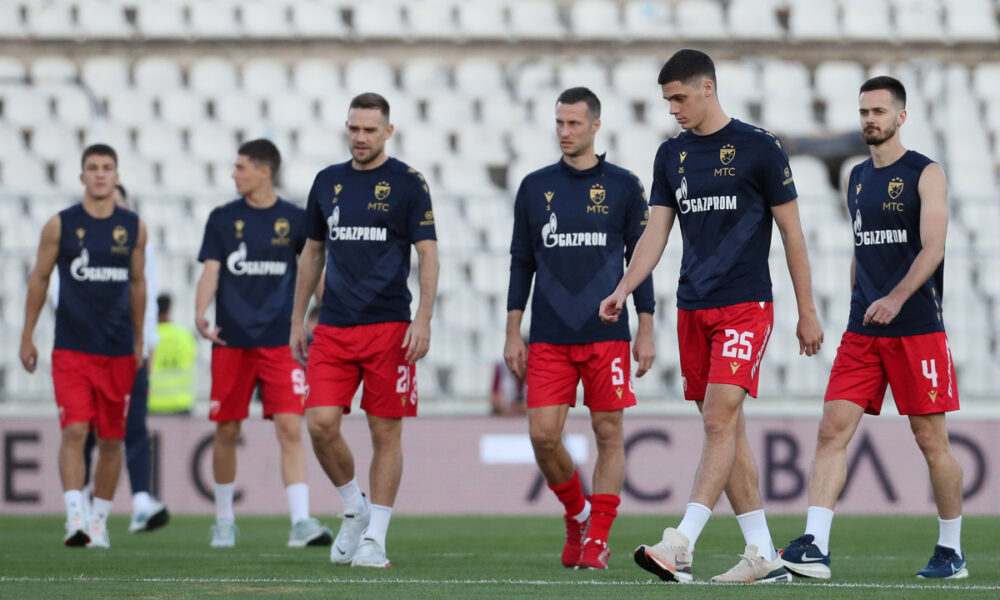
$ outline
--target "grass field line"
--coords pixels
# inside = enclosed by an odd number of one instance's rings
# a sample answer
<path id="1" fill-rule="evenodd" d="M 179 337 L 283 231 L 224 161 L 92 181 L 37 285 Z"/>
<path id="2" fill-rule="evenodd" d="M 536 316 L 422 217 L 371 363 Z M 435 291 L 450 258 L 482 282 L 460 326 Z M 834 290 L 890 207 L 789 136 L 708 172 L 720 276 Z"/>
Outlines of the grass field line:
<path id="1" fill-rule="evenodd" d="M 126 583 L 251 584 L 381 584 L 448 585 L 516 585 L 539 586 L 593 586 L 628 585 L 632 586 L 669 585 L 654 581 L 613 580 L 545 580 L 492 579 L 361 578 L 257 578 L 193 577 L 97 577 L 80 575 L 56 577 L 0 576 L 0 583 L 66 583 L 70 582 L 95 583 L 121 582 Z M 1000 591 L 1000 585 L 909 584 L 900 584 L 813 582 L 806 584 L 791 584 L 811 587 L 847 589 L 902 590 Z M 719 585 L 704 581 L 697 581 L 688 585 Z"/>

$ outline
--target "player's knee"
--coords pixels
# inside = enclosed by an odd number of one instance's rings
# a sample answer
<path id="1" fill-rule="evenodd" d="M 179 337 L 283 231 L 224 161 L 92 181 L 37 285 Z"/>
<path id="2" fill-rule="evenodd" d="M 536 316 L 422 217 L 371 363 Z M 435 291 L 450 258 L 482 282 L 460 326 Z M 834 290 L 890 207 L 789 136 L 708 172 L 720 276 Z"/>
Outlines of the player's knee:
<path id="1" fill-rule="evenodd" d="M 707 437 L 730 436 L 735 435 L 736 427 L 738 420 L 738 416 L 731 414 L 727 411 L 706 411 L 703 415 L 703 429 Z"/>
<path id="2" fill-rule="evenodd" d="M 934 427 L 914 426 L 912 429 L 916 443 L 923 453 L 931 457 L 941 454 L 947 453 L 949 449 L 949 444 L 946 433 L 942 433 Z"/>
<path id="3" fill-rule="evenodd" d="M 619 447 L 624 445 L 624 435 L 622 423 L 613 421 L 601 421 L 594 424 L 594 430 L 596 442 L 600 447 L 607 448 Z"/>
<path id="4" fill-rule="evenodd" d="M 97 443 L 98 451 L 103 454 L 113 454 L 121 452 L 122 448 L 122 439 L 114 438 L 98 438 Z"/>
<path id="5" fill-rule="evenodd" d="M 331 414 L 323 414 L 311 412 L 307 414 L 307 429 L 313 442 L 329 442 L 337 439 L 340 435 L 340 420 L 339 416 Z"/>
<path id="6" fill-rule="evenodd" d="M 840 423 L 833 419 L 824 418 L 821 421 L 818 431 L 818 446 L 822 448 L 846 446 L 849 439 L 849 433 L 847 428 Z"/>
<path id="7" fill-rule="evenodd" d="M 224 421 L 217 424 L 215 440 L 218 443 L 236 444 L 238 441 L 240 433 L 240 421 Z"/>
<path id="8" fill-rule="evenodd" d="M 536 454 L 549 454 L 556 451 L 561 444 L 561 432 L 552 429 L 544 428 L 532 428 L 530 432 L 530 440 Z"/>

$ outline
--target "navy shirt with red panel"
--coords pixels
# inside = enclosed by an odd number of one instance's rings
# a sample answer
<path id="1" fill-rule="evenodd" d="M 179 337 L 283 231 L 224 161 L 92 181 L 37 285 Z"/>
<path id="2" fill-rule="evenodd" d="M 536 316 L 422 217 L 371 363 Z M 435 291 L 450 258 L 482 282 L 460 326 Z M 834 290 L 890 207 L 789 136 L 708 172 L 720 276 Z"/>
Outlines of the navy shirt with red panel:
<path id="1" fill-rule="evenodd" d="M 934 161 L 920 153 L 910 150 L 892 164 L 881 168 L 876 168 L 870 158 L 854 167 L 849 177 L 847 202 L 854 229 L 855 278 L 852 294 L 848 331 L 865 335 L 895 337 L 926 334 L 945 330 L 942 313 L 944 262 L 939 265 L 931 277 L 921 285 L 902 306 L 896 317 L 887 325 L 862 325 L 864 314 L 873 302 L 889 294 L 907 273 L 922 247 L 920 231 L 921 198 L 918 192 L 919 179 L 925 168 Z"/>
<path id="2" fill-rule="evenodd" d="M 139 216 L 132 211 L 116 206 L 109 217 L 101 219 L 93 217 L 78 203 L 60 212 L 61 233 L 56 264 L 60 282 L 56 316 L 54 349 L 74 351 L 103 356 L 127 356 L 134 352 L 134 332 L 131 319 L 130 291 L 132 254 L 139 231 Z"/>
<path id="3" fill-rule="evenodd" d="M 219 337 L 231 348 L 252 348 L 284 346 L 288 344 L 298 257 L 305 243 L 304 209 L 279 198 L 269 209 L 252 208 L 243 197 L 212 210 L 206 224 L 198 261 L 215 260 L 221 263 L 216 300 L 216 325 L 220 327 Z"/>
<path id="4" fill-rule="evenodd" d="M 683 254 L 677 293 L 677 308 L 688 310 L 714 308 L 748 302 L 772 302 L 772 289 L 768 263 L 772 231 L 772 207 L 797 199 L 787 156 L 778 137 L 762 129 L 732 118 L 727 125 L 715 133 L 701 136 L 685 131 L 661 144 L 655 159 L 651 204 L 673 208 L 678 216 L 683 244 Z"/>
<path id="5" fill-rule="evenodd" d="M 648 214 L 644 191 L 637 177 L 627 170 L 605 161 L 602 155 L 594 167 L 584 170 L 573 169 L 563 160 L 529 174 L 521 183 L 515 202 L 507 310 L 524 310 L 534 279 L 530 343 L 581 344 L 630 339 L 627 310 L 616 323 L 604 324 L 597 313 L 600 302 L 614 291 L 624 272 L 624 259 L 628 260 L 646 225 Z M 651 275 L 632 293 L 636 312 L 653 313 L 655 303 Z"/>
<path id="6" fill-rule="evenodd" d="M 341 327 L 396 321 L 409 322 L 412 296 L 407 284 L 411 261 L 411 245 L 419 241 L 436 239 L 433 211 L 428 187 L 422 175 L 401 161 L 390 157 L 385 163 L 371 170 L 356 170 L 350 161 L 330 166 L 317 174 L 310 192 L 306 210 L 306 231 L 309 238 L 326 243 L 326 278 L 319 324 Z"/>

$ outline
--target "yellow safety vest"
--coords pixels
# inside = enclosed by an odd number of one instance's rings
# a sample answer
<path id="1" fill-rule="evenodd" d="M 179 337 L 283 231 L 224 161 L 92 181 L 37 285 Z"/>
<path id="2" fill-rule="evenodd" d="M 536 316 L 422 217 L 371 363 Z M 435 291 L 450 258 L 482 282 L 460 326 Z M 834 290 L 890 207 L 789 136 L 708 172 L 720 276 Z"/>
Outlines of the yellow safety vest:
<path id="1" fill-rule="evenodd" d="M 194 401 L 194 378 L 197 343 L 194 335 L 188 328 L 169 322 L 158 323 L 157 331 L 161 339 L 154 352 L 150 380 L 148 408 L 149 413 L 174 413 L 190 410 Z"/>

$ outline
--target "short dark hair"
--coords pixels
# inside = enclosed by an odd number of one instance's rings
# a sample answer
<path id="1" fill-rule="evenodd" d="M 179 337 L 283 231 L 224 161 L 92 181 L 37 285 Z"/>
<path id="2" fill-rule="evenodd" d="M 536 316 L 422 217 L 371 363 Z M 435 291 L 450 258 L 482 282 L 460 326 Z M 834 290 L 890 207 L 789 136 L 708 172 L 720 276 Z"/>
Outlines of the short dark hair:
<path id="1" fill-rule="evenodd" d="M 575 104 L 581 102 L 585 102 L 587 106 L 589 116 L 595 120 L 601 117 L 601 105 L 600 101 L 594 92 L 585 87 L 573 87 L 565 90 L 558 96 L 557 103 L 568 104 Z"/>
<path id="2" fill-rule="evenodd" d="M 123 201 L 127 201 L 128 195 L 125 187 L 119 183 L 119 184 L 115 185 L 117 190 L 121 196 Z"/>
<path id="3" fill-rule="evenodd" d="M 172 303 L 172 299 L 170 294 L 166 293 L 162 293 L 157 297 L 158 315 L 161 316 L 167 315 L 170 311 Z"/>
<path id="4" fill-rule="evenodd" d="M 899 104 L 904 109 L 906 105 L 906 93 L 905 88 L 900 81 L 890 76 L 883 75 L 871 78 L 864 82 L 859 89 L 859 95 L 864 92 L 878 90 L 888 90 L 892 96 L 894 101 Z"/>
<path id="5" fill-rule="evenodd" d="M 388 101 L 380 94 L 372 92 L 366 92 L 356 96 L 350 101 L 349 109 L 376 109 L 380 111 L 384 117 L 387 122 L 390 116 L 390 107 Z"/>
<path id="6" fill-rule="evenodd" d="M 246 156 L 258 166 L 263 163 L 270 167 L 272 181 L 276 180 L 278 170 L 281 164 L 281 156 L 276 146 L 269 140 L 261 138 L 248 141 L 242 144 L 238 150 L 238 154 Z"/>
<path id="7" fill-rule="evenodd" d="M 81 169 L 87 158 L 94 155 L 101 156 L 109 156 L 113 159 L 116 169 L 118 164 L 117 154 L 111 146 L 101 143 L 97 143 L 89 146 L 84 149 L 81 159 Z"/>
<path id="8" fill-rule="evenodd" d="M 662 67 L 658 77 L 658 84 L 663 85 L 673 81 L 679 81 L 683 83 L 690 83 L 694 78 L 704 77 L 710 79 L 717 89 L 717 81 L 714 63 L 708 55 L 700 51 L 692 49 L 683 49 L 676 52 Z"/>

